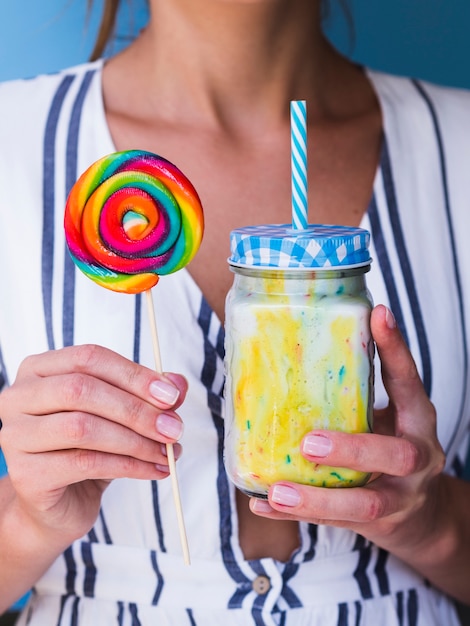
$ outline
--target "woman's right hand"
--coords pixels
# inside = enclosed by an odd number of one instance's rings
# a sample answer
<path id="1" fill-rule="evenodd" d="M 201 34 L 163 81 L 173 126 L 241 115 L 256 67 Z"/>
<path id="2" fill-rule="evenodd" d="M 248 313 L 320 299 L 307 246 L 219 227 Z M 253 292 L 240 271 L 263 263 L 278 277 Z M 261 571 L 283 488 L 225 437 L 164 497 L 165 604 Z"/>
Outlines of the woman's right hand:
<path id="1" fill-rule="evenodd" d="M 0 434 L 0 444 L 8 466 L 10 491 L 23 516 L 46 536 L 53 536 L 64 547 L 88 531 L 98 515 L 102 493 L 112 479 L 124 477 L 143 479 L 162 479 L 169 474 L 165 444 L 175 442 L 182 433 L 182 421 L 174 411 L 184 399 L 187 388 L 186 380 L 178 374 L 160 375 L 105 348 L 93 345 L 66 348 L 26 358 L 20 367 L 14 384 L 0 394 L 0 414 L 3 424 Z M 177 443 L 174 456 L 179 456 L 180 447 Z"/>

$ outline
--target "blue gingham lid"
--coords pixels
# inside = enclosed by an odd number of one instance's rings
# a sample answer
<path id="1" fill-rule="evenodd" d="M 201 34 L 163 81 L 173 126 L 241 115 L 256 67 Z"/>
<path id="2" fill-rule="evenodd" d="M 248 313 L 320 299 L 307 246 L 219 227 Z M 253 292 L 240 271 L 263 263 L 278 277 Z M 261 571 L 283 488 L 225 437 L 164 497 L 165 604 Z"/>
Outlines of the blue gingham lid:
<path id="1" fill-rule="evenodd" d="M 306 229 L 298 230 L 293 229 L 291 224 L 268 224 L 249 226 L 233 230 L 230 235 L 231 255 L 228 260 L 229 264 L 242 267 L 305 269 L 317 269 L 348 268 L 369 265 L 371 261 L 369 250 L 370 234 L 366 229 L 336 225 L 310 224 Z"/>

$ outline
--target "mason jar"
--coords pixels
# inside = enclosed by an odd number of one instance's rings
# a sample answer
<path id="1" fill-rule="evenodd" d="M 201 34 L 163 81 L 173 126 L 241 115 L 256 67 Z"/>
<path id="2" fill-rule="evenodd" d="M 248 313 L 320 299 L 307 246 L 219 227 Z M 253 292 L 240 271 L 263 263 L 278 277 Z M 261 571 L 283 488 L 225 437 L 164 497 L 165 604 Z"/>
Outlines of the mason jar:
<path id="1" fill-rule="evenodd" d="M 229 477 L 238 488 L 250 496 L 266 498 L 270 485 L 280 480 L 325 487 L 354 487 L 365 483 L 369 475 L 354 470 L 313 463 L 303 457 L 300 450 L 303 437 L 315 428 L 356 433 L 369 432 L 372 428 L 373 394 L 373 343 L 370 331 L 371 298 L 365 280 L 371 261 L 368 250 L 370 234 L 364 229 L 332 225 L 311 225 L 305 230 L 294 230 L 288 225 L 249 226 L 232 231 L 229 264 L 235 279 L 226 299 L 225 344 L 225 399 L 226 405 L 224 459 Z"/>

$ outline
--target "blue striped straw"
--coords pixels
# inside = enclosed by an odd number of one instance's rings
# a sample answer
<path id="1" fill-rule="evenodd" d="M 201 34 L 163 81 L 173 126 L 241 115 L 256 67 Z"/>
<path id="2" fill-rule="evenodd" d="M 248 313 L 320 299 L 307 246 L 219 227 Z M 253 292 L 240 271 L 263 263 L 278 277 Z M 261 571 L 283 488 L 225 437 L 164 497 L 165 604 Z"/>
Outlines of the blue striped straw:
<path id="1" fill-rule="evenodd" d="M 290 103 L 291 123 L 291 175 L 292 197 L 292 228 L 299 230 L 306 229 L 308 225 L 308 207 L 307 184 L 307 136 L 306 113 L 306 101 L 293 101 Z"/>

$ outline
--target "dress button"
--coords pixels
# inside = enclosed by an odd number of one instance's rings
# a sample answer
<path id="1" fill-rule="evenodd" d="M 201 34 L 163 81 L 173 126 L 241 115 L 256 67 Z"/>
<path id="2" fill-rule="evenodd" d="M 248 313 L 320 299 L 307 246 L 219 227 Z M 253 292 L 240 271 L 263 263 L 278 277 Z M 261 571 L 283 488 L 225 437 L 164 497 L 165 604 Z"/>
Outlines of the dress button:
<path id="1" fill-rule="evenodd" d="M 270 580 L 267 576 L 260 575 L 255 579 L 254 579 L 252 583 L 252 587 L 255 592 L 260 595 L 265 595 L 270 590 L 271 586 Z"/>

